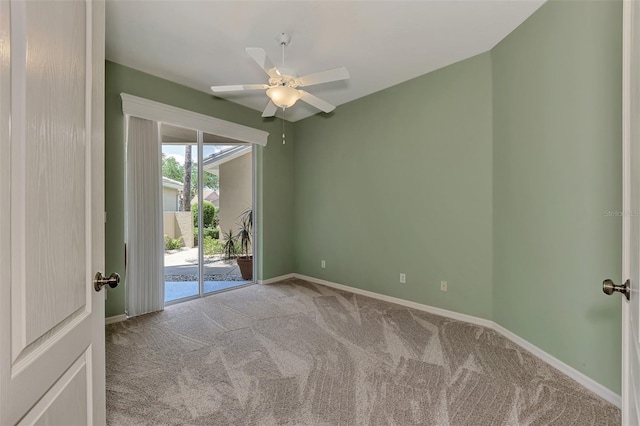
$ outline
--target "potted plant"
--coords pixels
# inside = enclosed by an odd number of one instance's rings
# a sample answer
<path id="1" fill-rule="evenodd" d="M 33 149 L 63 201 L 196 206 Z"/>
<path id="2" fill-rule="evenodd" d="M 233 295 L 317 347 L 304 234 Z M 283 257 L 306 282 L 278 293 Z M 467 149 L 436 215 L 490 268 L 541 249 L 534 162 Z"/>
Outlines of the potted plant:
<path id="1" fill-rule="evenodd" d="M 253 263 L 252 254 L 249 253 L 251 245 L 252 227 L 252 209 L 248 208 L 241 214 L 239 223 L 240 229 L 236 237 L 240 245 L 241 256 L 238 256 L 236 260 L 240 270 L 242 278 L 246 280 L 252 280 L 252 271 Z"/>

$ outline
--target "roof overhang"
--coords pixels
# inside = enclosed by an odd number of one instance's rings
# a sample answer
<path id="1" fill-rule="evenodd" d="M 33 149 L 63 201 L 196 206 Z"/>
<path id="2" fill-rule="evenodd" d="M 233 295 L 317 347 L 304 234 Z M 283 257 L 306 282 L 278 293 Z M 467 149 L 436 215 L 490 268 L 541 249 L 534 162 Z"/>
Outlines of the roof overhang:
<path id="1" fill-rule="evenodd" d="M 251 152 L 251 145 L 242 145 L 240 146 L 236 146 L 230 149 L 228 149 L 212 155 L 204 159 L 203 164 L 203 170 L 210 173 L 218 175 L 219 171 L 219 167 L 220 165 L 247 154 Z"/>

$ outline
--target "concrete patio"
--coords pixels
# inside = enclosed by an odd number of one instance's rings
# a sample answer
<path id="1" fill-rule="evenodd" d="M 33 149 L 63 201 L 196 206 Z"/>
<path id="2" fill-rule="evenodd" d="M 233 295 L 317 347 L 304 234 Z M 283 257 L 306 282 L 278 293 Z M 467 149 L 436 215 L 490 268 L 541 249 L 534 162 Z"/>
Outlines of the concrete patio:
<path id="1" fill-rule="evenodd" d="M 198 282 L 198 247 L 194 248 L 183 248 L 178 250 L 165 252 L 164 260 L 165 264 L 164 272 L 165 280 L 165 302 L 168 302 L 191 296 L 199 295 Z M 235 260 L 224 260 L 221 255 L 211 256 L 204 256 L 204 294 L 246 284 L 252 282 L 242 279 L 239 269 Z"/>

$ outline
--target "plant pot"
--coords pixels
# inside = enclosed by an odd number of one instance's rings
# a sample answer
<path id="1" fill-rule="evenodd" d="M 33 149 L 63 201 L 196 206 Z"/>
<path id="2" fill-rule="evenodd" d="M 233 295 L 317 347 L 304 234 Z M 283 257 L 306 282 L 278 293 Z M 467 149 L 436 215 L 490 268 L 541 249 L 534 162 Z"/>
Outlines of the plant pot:
<path id="1" fill-rule="evenodd" d="M 252 255 L 247 256 L 240 256 L 236 258 L 241 274 L 242 278 L 245 280 L 252 280 L 252 270 L 253 264 Z"/>

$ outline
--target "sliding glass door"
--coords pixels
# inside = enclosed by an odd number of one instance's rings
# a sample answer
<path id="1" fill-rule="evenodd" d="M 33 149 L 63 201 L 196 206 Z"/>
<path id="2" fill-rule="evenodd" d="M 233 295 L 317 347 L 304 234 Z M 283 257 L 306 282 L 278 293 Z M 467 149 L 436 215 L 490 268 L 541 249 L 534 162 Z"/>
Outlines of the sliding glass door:
<path id="1" fill-rule="evenodd" d="M 162 139 L 162 172 L 164 228 L 165 302 L 169 303 L 202 296 L 206 294 L 252 283 L 253 211 L 254 188 L 253 181 L 254 158 L 251 145 L 242 143 L 201 132 L 163 124 L 161 128 Z"/>

